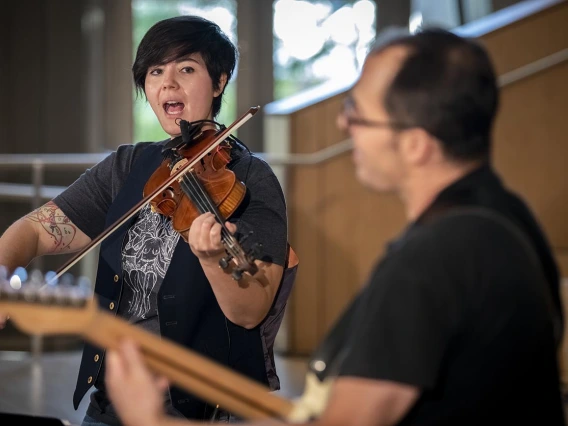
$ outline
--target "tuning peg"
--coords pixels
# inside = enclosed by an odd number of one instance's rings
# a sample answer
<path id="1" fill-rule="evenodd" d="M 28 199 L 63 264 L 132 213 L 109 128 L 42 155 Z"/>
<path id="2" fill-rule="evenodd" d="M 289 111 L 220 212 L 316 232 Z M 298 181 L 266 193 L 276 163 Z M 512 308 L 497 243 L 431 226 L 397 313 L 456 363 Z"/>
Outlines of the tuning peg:
<path id="1" fill-rule="evenodd" d="M 8 270 L 4 265 L 0 265 L 0 282 L 7 281 L 8 279 Z"/>
<path id="2" fill-rule="evenodd" d="M 90 278 L 86 276 L 79 276 L 76 281 L 76 286 L 79 288 L 83 289 L 88 292 L 90 292 L 92 283 Z"/>
<path id="3" fill-rule="evenodd" d="M 10 287 L 14 290 L 20 290 L 22 286 L 22 281 L 19 275 L 12 275 L 10 278 L 9 283 Z"/>
<path id="4" fill-rule="evenodd" d="M 10 281 L 6 278 L 8 277 L 3 277 L 5 278 L 0 279 L 0 299 L 6 299 L 6 298 L 10 299 L 14 298 L 16 290 L 11 286 Z"/>
<path id="5" fill-rule="evenodd" d="M 43 284 L 44 280 L 43 274 L 40 270 L 36 269 L 33 269 L 35 270 L 32 270 L 29 276 L 29 283 L 37 286 L 41 286 Z"/>
<path id="6" fill-rule="evenodd" d="M 224 257 L 219 260 L 219 266 L 224 270 L 228 268 L 229 264 L 229 263 L 233 257 L 232 255 L 228 254 L 228 255 Z"/>
<path id="7" fill-rule="evenodd" d="M 62 275 L 59 280 L 59 285 L 63 286 L 64 287 L 70 287 L 73 285 L 74 279 L 73 275 L 69 273 L 66 273 Z"/>
<path id="8" fill-rule="evenodd" d="M 232 277 L 235 281 L 239 281 L 242 277 L 243 272 L 239 269 L 234 269 L 232 272 Z"/>
<path id="9" fill-rule="evenodd" d="M 85 276 L 81 276 L 75 281 L 75 285 L 69 289 L 69 300 L 70 304 L 77 306 L 82 305 L 91 297 L 91 280 Z"/>
<path id="10" fill-rule="evenodd" d="M 44 278 L 46 285 L 55 285 L 59 282 L 56 272 L 52 271 L 49 271 L 45 273 L 45 278 Z"/>
<path id="11" fill-rule="evenodd" d="M 14 271 L 12 275 L 11 279 L 15 277 L 13 276 L 17 276 L 19 279 L 20 285 L 28 280 L 28 274 L 25 268 L 23 267 L 17 267 Z"/>

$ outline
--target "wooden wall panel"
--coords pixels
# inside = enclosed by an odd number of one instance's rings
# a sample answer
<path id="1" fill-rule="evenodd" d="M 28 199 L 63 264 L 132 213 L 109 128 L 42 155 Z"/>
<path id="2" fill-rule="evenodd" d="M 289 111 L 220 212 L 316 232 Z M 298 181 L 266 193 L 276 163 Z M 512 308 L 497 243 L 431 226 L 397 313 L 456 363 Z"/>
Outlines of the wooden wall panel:
<path id="1" fill-rule="evenodd" d="M 350 152 L 318 166 L 301 166 L 290 168 L 286 183 L 288 206 L 290 210 L 290 238 L 300 257 L 298 280 L 290 304 L 289 344 L 288 352 L 292 354 L 310 354 L 366 279 L 377 258 L 383 254 L 386 244 L 401 231 L 405 223 L 401 202 L 394 195 L 372 193 L 356 180 Z M 501 105 L 494 134 L 494 162 L 505 183 L 522 196 L 536 213 L 553 244 L 564 275 L 568 277 L 568 228 L 564 223 L 568 213 L 568 173 L 563 164 L 568 153 L 566 138 L 568 131 L 568 64 L 564 63 L 503 88 Z M 500 75 L 568 47 L 568 1 L 482 37 L 495 63 Z M 311 153 L 335 144 L 347 137 L 336 129 L 335 118 L 345 94 L 339 94 L 297 111 L 291 114 L 291 153 Z"/>
<path id="2" fill-rule="evenodd" d="M 529 78 L 525 79 L 505 88 L 502 93 L 502 107 L 496 124 L 494 157 L 496 168 L 501 172 L 506 183 L 528 201 L 542 223 L 554 247 L 568 247 L 568 227 L 565 222 L 568 217 L 568 168 L 565 163 L 568 156 L 567 132 L 568 102 L 568 61 Z"/>
<path id="3" fill-rule="evenodd" d="M 319 288 L 323 281 L 320 274 L 320 244 L 322 229 L 317 215 L 319 198 L 321 172 L 319 167 L 296 168 L 290 173 L 287 185 L 287 203 L 289 212 L 290 234 L 290 242 L 297 252 L 300 262 L 297 279 L 290 303 L 290 333 L 289 340 L 294 352 L 301 353 L 309 353 L 314 343 L 318 338 L 318 325 L 321 324 L 319 295 L 321 292 Z M 293 117 L 291 137 L 294 144 L 291 149 L 295 152 L 302 153 L 314 152 L 323 148 L 317 134 L 317 127 L 313 124 L 318 122 L 319 109 L 313 108 L 303 111 L 301 115 Z"/>
<path id="4" fill-rule="evenodd" d="M 513 23 L 479 38 L 486 44 L 492 57 L 498 76 L 559 51 L 567 47 L 568 33 L 568 2 L 563 2 L 526 18 L 521 21 Z"/>

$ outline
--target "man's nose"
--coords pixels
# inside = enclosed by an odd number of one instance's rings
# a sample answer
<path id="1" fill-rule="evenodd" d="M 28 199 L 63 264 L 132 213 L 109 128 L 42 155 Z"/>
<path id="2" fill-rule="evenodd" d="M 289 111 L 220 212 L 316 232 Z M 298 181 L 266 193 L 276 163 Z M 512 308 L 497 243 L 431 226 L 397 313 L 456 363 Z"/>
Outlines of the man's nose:
<path id="1" fill-rule="evenodd" d="M 337 114 L 336 121 L 336 125 L 339 130 L 343 131 L 347 131 L 349 126 L 348 125 L 348 121 L 343 111 L 341 111 Z"/>

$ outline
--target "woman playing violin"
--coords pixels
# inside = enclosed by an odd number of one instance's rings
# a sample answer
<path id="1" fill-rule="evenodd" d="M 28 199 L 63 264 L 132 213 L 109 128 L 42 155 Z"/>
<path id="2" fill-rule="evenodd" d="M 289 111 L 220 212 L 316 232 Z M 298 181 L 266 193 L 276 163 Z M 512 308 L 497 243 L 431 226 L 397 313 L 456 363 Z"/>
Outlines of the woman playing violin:
<path id="1" fill-rule="evenodd" d="M 226 253 L 221 241 L 222 223 L 211 213 L 200 214 L 192 223 L 186 240 L 174 230 L 170 219 L 154 211 L 148 204 L 132 219 L 101 243 L 95 291 L 101 307 L 143 328 L 175 341 L 233 368 L 275 389 L 279 388 L 272 352 L 275 334 L 281 322 L 285 300 L 275 310 L 277 294 L 285 299 L 288 291 L 279 291 L 287 255 L 287 222 L 285 200 L 278 181 L 270 167 L 234 138 L 230 141 L 230 160 L 227 166 L 246 187 L 246 197 L 224 225 L 235 237 L 249 235 L 243 245 L 245 250 L 255 243 L 262 243 L 262 250 L 255 263 L 259 271 L 253 275 L 244 273 L 238 281 L 231 276 L 231 267 L 221 269 L 218 262 Z M 144 185 L 164 160 L 164 155 L 180 143 L 180 122 L 192 123 L 215 119 L 220 111 L 224 90 L 232 75 L 238 54 L 235 47 L 217 25 L 200 17 L 184 16 L 160 21 L 149 30 L 140 43 L 132 69 L 135 86 L 144 94 L 164 130 L 171 137 L 163 141 L 122 145 L 102 162 L 85 171 L 78 180 L 53 200 L 14 223 L 0 239 L 0 263 L 10 270 L 27 264 L 35 257 L 47 254 L 68 253 L 81 250 L 143 198 Z M 83 425 L 120 425 L 108 398 L 104 382 L 104 350 L 87 344 L 84 349 L 73 401 L 76 409 L 88 390 L 94 386 Z M 165 394 L 165 405 L 172 414 L 198 419 L 216 417 L 228 419 L 230 415 L 172 387 Z M 214 127 L 213 121 L 206 121 L 203 128 Z"/>

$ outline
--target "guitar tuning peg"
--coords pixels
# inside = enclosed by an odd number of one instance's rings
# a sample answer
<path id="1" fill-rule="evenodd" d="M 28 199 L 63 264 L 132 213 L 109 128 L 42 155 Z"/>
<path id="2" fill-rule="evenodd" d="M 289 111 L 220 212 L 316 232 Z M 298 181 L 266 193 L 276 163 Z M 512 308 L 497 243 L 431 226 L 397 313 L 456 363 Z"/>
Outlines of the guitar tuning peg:
<path id="1" fill-rule="evenodd" d="M 52 271 L 49 271 L 45 273 L 45 275 L 44 280 L 47 285 L 49 285 L 53 286 L 57 284 L 59 280 L 58 280 L 56 272 Z"/>
<path id="2" fill-rule="evenodd" d="M 15 291 L 15 289 L 10 285 L 10 281 L 8 280 L 7 269 L 5 269 L 5 275 L 0 277 L 0 299 L 8 298 L 12 297 Z"/>
<path id="3" fill-rule="evenodd" d="M 43 283 L 43 275 L 41 271 L 37 269 L 34 269 L 30 274 L 29 283 L 35 286 L 41 286 Z"/>
<path id="4" fill-rule="evenodd" d="M 8 270 L 4 265 L 0 265 L 0 282 L 7 281 L 8 279 Z"/>
<path id="5" fill-rule="evenodd" d="M 10 277 L 9 282 L 10 287 L 14 290 L 20 290 L 22 286 L 22 281 L 19 275 L 18 275 L 15 274 Z"/>
<path id="6" fill-rule="evenodd" d="M 60 277 L 59 284 L 64 287 L 71 287 L 73 283 L 74 279 L 71 273 L 65 273 Z"/>
<path id="7" fill-rule="evenodd" d="M 11 279 L 15 276 L 17 276 L 19 278 L 20 284 L 26 282 L 28 279 L 28 274 L 25 268 L 23 267 L 17 267 L 14 271 L 12 275 Z"/>
<path id="8" fill-rule="evenodd" d="M 76 286 L 88 292 L 92 291 L 91 290 L 91 286 L 92 284 L 90 278 L 86 276 L 79 276 L 76 281 Z"/>
<path id="9" fill-rule="evenodd" d="M 85 304 L 87 300 L 91 297 L 91 282 L 89 278 L 84 276 L 80 276 L 74 283 L 76 284 L 69 288 L 69 304 L 76 306 L 81 306 Z"/>

